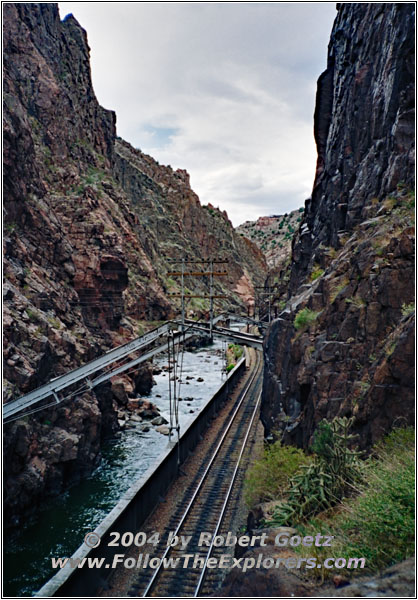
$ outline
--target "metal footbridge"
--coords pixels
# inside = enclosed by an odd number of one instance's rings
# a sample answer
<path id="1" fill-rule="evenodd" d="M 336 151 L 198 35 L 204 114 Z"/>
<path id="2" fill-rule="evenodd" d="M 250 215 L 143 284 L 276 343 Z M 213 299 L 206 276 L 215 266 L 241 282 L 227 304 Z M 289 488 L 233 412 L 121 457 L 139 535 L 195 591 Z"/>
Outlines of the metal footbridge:
<path id="1" fill-rule="evenodd" d="M 162 345 L 157 343 L 163 338 L 171 338 L 178 343 L 183 343 L 195 335 L 216 337 L 237 344 L 262 349 L 262 336 L 234 331 L 230 329 L 216 326 L 218 323 L 230 320 L 255 323 L 252 319 L 230 314 L 217 316 L 212 323 L 189 321 L 169 321 L 145 334 L 123 345 L 116 347 L 84 365 L 51 380 L 46 384 L 18 398 L 8 402 L 3 407 L 3 422 L 7 423 L 16 419 L 58 404 L 92 389 L 114 377 L 150 359 L 155 355 L 168 349 L 168 341 Z M 131 357 L 141 351 L 139 356 Z M 152 347 L 145 352 L 148 347 Z"/>

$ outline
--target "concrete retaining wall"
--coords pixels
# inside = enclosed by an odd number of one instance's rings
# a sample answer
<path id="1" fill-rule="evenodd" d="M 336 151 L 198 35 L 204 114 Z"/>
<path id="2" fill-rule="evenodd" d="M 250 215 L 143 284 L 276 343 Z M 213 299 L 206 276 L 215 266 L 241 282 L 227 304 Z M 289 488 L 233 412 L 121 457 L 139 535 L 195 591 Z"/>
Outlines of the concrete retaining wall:
<path id="1" fill-rule="evenodd" d="M 107 543 L 115 538 L 110 536 L 110 532 L 138 532 L 142 524 L 156 507 L 177 475 L 178 452 L 182 463 L 197 444 L 210 422 L 227 399 L 229 393 L 238 382 L 246 367 L 246 360 L 244 356 L 229 374 L 227 379 L 213 397 L 207 401 L 197 416 L 181 434 L 179 449 L 176 443 L 169 444 L 167 448 L 158 459 L 158 464 L 154 464 L 123 496 L 115 507 L 97 527 L 94 531 L 101 539 L 100 546 L 90 549 L 84 542 L 73 555 L 72 559 L 106 557 L 105 563 L 111 563 L 114 555 L 126 553 L 127 547 L 108 547 Z M 67 565 L 61 569 L 34 595 L 38 597 L 82 597 L 95 596 L 99 588 L 106 587 L 106 581 L 112 574 L 112 568 L 78 568 Z"/>

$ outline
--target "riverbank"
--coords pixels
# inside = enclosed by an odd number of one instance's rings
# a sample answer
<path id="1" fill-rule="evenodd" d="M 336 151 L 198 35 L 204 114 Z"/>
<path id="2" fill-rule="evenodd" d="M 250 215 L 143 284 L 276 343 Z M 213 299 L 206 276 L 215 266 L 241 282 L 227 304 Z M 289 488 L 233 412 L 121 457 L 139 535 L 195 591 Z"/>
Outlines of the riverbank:
<path id="1" fill-rule="evenodd" d="M 155 462 L 166 447 L 168 439 L 151 426 L 148 431 L 142 431 L 144 422 L 138 422 L 137 426 L 119 432 L 105 443 L 102 450 L 102 459 L 98 468 L 86 479 L 58 497 L 47 501 L 39 512 L 26 520 L 21 529 L 9 535 L 7 539 L 4 568 L 6 575 L 4 592 L 8 595 L 30 596 L 54 573 L 50 567 L 52 556 L 70 556 L 80 544 L 86 532 L 91 531 L 115 505 L 122 494 Z M 179 404 L 179 418 L 181 427 L 195 417 L 201 405 L 216 392 L 223 380 L 222 342 L 216 342 L 207 348 L 184 352 L 181 394 L 185 397 Z M 163 368 L 167 363 L 167 357 L 161 354 L 154 362 L 154 368 L 161 368 L 161 372 L 154 375 L 155 383 L 146 399 L 158 407 L 162 417 L 169 419 L 168 406 L 168 373 Z"/>

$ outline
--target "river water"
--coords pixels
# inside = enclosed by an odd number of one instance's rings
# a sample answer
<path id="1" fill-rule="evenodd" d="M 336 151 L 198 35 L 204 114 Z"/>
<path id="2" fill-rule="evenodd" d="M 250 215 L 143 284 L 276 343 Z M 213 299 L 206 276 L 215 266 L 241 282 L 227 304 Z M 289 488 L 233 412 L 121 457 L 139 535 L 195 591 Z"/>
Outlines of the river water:
<path id="1" fill-rule="evenodd" d="M 116 504 L 124 492 L 155 462 L 167 446 L 168 438 L 151 427 L 149 432 L 141 432 L 139 427 L 119 432 L 114 439 L 108 440 L 102 449 L 102 462 L 90 477 L 58 497 L 45 501 L 40 511 L 29 519 L 20 529 L 4 538 L 4 596 L 30 596 L 42 586 L 56 571 L 51 568 L 51 557 L 69 557 L 82 543 L 86 533 L 93 530 Z M 224 349 L 222 342 L 216 341 L 212 345 L 202 349 L 184 352 L 182 382 L 179 395 L 184 398 L 179 404 L 179 419 L 181 428 L 191 419 L 195 418 L 201 405 L 217 391 L 225 377 L 222 372 Z M 169 420 L 168 375 L 165 371 L 153 377 L 156 382 L 148 398 L 159 407 L 162 416 Z M 158 355 L 154 360 L 154 365 L 162 366 L 167 365 L 167 355 Z M 204 382 L 198 382 L 197 378 L 203 378 Z"/>

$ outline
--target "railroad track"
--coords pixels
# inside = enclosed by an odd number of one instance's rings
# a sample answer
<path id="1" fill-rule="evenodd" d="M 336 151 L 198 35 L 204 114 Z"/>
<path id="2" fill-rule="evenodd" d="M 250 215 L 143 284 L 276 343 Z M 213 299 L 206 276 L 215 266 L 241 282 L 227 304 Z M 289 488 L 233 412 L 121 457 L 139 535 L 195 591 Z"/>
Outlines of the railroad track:
<path id="1" fill-rule="evenodd" d="M 159 544 L 152 550 L 152 557 L 157 557 L 161 559 L 160 565 L 153 569 L 149 567 L 142 569 L 129 592 L 129 596 L 140 597 L 192 597 L 212 595 L 222 582 L 224 572 L 218 568 L 208 568 L 208 558 L 219 559 L 221 555 L 227 553 L 228 548 L 213 545 L 213 536 L 226 535 L 230 529 L 237 509 L 240 487 L 248 458 L 247 443 L 256 420 L 261 393 L 262 371 L 262 361 L 259 352 L 255 352 L 256 356 L 255 365 L 246 385 L 233 406 L 217 439 L 208 450 L 194 479 L 184 494 L 181 502 L 170 521 L 168 529 L 178 536 L 191 536 L 186 548 L 167 546 L 167 539 L 163 538 Z M 212 543 L 208 542 L 208 546 L 198 545 L 201 532 L 209 532 Z M 192 555 L 184 569 L 186 555 Z M 164 562 L 170 561 L 170 568 L 165 568 Z M 200 559 L 195 561 L 197 554 Z"/>

